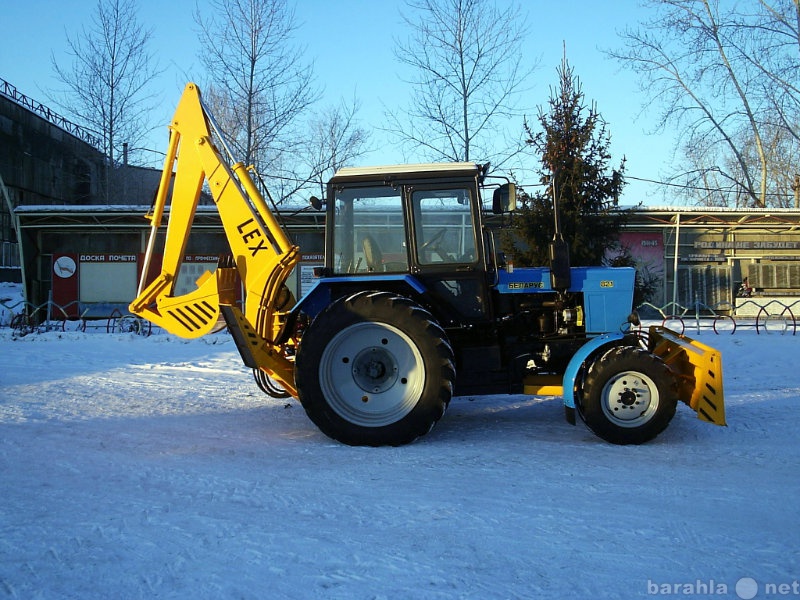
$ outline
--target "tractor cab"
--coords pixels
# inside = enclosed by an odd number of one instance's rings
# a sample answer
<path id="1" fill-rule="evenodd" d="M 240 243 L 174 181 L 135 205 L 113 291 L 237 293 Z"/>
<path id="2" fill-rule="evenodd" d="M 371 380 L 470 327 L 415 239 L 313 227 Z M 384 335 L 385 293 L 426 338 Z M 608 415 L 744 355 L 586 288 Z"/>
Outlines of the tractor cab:
<path id="1" fill-rule="evenodd" d="M 487 273 L 494 268 L 486 262 L 482 232 L 479 189 L 481 166 L 471 163 L 409 165 L 365 169 L 346 168 L 339 170 L 329 183 L 326 228 L 326 276 L 348 280 L 350 286 L 362 287 L 380 277 L 388 287 L 395 280 L 397 286 L 408 285 L 422 292 L 444 325 L 485 320 L 489 312 Z"/>

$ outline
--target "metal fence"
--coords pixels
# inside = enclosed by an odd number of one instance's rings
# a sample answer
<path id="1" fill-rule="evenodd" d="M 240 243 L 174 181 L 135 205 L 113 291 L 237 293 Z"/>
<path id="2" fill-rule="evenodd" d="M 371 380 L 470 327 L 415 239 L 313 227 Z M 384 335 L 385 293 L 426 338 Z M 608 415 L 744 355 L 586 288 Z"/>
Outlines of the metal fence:
<path id="1" fill-rule="evenodd" d="M 85 308 L 77 319 L 69 317 L 74 305 L 78 305 L 77 301 L 62 306 L 50 300 L 38 306 L 24 300 L 13 303 L 0 301 L 0 328 L 8 328 L 16 338 L 31 334 L 53 331 L 72 331 L 112 333 L 127 333 L 148 336 L 156 332 L 159 328 L 153 327 L 150 322 L 135 315 L 123 313 L 115 308 L 108 317 L 89 317 L 91 308 Z"/>
<path id="2" fill-rule="evenodd" d="M 52 110 L 44 104 L 25 95 L 18 91 L 17 88 L 8 82 L 0 78 L 0 94 L 8 98 L 60 128 L 98 149 L 103 148 L 102 138 L 94 132 L 92 132 L 74 123 Z"/>
<path id="3" fill-rule="evenodd" d="M 787 304 L 781 300 L 755 299 L 738 299 L 735 308 L 729 301 L 710 306 L 697 300 L 691 307 L 672 302 L 660 307 L 646 302 L 636 308 L 643 322 L 659 323 L 681 333 L 691 328 L 698 333 L 708 331 L 717 334 L 732 334 L 742 328 L 753 330 L 758 334 L 797 334 L 797 316 L 800 311 L 800 299 Z M 0 301 L 0 328 L 9 328 L 18 336 L 49 331 L 89 331 L 111 333 L 122 332 L 148 336 L 164 330 L 154 326 L 148 321 L 132 314 L 125 314 L 116 308 L 106 317 L 90 316 L 91 307 L 84 310 L 77 319 L 67 316 L 74 313 L 73 307 L 78 301 L 62 306 L 50 300 L 37 306 L 25 301 L 19 301 L 13 304 Z M 737 311 L 753 313 L 746 316 L 736 316 Z"/>
<path id="4" fill-rule="evenodd" d="M 662 324 L 682 333 L 689 327 L 699 333 L 703 330 L 710 330 L 717 334 L 726 333 L 733 333 L 740 328 L 754 329 L 757 334 L 779 333 L 797 335 L 797 315 L 800 310 L 800 299 L 787 303 L 779 299 L 757 298 L 737 298 L 736 306 L 726 301 L 711 305 L 698 301 L 689 306 L 685 306 L 672 302 L 660 307 L 645 302 L 637 308 L 641 316 L 648 321 L 661 320 Z M 737 316 L 737 312 L 746 314 Z"/>

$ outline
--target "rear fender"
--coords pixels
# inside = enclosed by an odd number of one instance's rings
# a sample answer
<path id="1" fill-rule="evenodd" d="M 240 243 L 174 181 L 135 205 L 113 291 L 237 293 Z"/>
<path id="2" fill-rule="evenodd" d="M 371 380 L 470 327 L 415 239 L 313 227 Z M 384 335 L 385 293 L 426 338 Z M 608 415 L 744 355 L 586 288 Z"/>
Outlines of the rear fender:
<path id="1" fill-rule="evenodd" d="M 368 277 L 352 277 L 348 276 L 332 277 L 326 277 L 319 280 L 313 286 L 292 309 L 292 315 L 296 317 L 300 312 L 313 318 L 329 305 L 337 297 L 336 288 L 347 287 L 357 284 L 361 290 L 373 289 L 378 290 L 394 289 L 399 286 L 407 286 L 409 291 L 408 296 L 422 295 L 426 292 L 426 288 L 417 278 L 407 274 L 399 274 L 395 275 L 376 275 Z"/>

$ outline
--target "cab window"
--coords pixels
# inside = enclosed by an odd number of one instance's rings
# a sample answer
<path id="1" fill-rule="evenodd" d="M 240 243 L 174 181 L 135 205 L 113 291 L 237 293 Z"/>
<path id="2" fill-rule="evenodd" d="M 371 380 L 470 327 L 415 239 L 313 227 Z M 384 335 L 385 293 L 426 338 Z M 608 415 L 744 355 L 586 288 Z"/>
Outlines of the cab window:
<path id="1" fill-rule="evenodd" d="M 335 193 L 335 226 L 333 232 L 333 268 L 335 273 L 342 274 L 380 272 L 403 272 L 408 270 L 408 254 L 406 244 L 401 190 L 386 186 L 341 189 Z"/>
<path id="2" fill-rule="evenodd" d="M 417 261 L 420 265 L 433 265 L 443 263 L 474 263 L 476 258 L 475 228 L 471 208 L 470 191 L 464 187 L 453 189 L 415 189 L 412 194 L 412 205 L 415 215 L 415 237 Z"/>

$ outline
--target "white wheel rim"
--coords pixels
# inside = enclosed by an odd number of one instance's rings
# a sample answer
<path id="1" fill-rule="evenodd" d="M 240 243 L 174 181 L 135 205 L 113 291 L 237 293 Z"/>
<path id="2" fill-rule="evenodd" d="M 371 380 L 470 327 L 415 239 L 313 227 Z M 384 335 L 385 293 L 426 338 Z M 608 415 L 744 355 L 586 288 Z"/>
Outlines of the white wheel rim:
<path id="1" fill-rule="evenodd" d="M 637 371 L 624 371 L 611 378 L 604 386 L 602 392 L 602 409 L 606 417 L 615 425 L 625 428 L 632 428 L 640 426 L 651 420 L 657 411 L 659 403 L 659 393 L 655 382 L 649 377 Z"/>
<path id="2" fill-rule="evenodd" d="M 418 402 L 423 390 L 425 381 L 425 369 L 421 354 L 413 340 L 399 329 L 385 323 L 360 323 L 344 329 L 335 335 L 323 352 L 319 365 L 320 388 L 328 404 L 340 416 L 349 422 L 359 426 L 378 427 L 389 425 L 398 421 L 411 412 Z"/>

